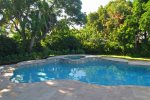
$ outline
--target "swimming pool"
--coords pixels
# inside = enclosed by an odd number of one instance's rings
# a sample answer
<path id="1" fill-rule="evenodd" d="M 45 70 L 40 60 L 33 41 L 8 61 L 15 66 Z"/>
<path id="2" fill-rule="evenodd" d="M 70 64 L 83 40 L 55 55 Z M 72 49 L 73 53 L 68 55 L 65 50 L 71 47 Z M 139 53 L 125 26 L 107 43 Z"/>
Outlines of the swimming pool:
<path id="1" fill-rule="evenodd" d="M 75 80 L 92 84 L 103 85 L 107 86 L 126 85 L 146 86 L 150 86 L 150 67 L 148 66 L 140 66 L 128 65 L 128 63 L 118 62 L 107 60 L 96 58 L 98 59 L 89 59 L 83 63 L 84 62 L 80 63 L 78 62 L 74 63 L 66 62 L 67 61 L 63 59 L 55 60 L 50 62 L 38 64 L 28 65 L 21 66 L 17 69 L 14 71 L 13 76 L 9 79 L 13 82 L 18 83 L 29 83 L 40 82 L 50 80 Z"/>

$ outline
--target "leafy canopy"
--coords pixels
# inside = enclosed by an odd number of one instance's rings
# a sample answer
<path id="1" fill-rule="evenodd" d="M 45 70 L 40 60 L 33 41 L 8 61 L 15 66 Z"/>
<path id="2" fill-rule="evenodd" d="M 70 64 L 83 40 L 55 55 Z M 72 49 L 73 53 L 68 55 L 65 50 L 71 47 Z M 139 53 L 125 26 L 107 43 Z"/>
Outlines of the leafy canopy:
<path id="1" fill-rule="evenodd" d="M 31 50 L 35 42 L 38 42 L 45 38 L 48 33 L 50 33 L 57 24 L 59 18 L 63 18 L 68 19 L 66 20 L 73 23 L 71 24 L 82 24 L 84 21 L 85 16 L 82 12 L 81 14 L 81 4 L 82 4 L 80 0 L 0 0 L 0 15 L 4 16 L 3 17 L 0 21 L 1 25 L 6 25 L 7 23 L 7 28 L 10 28 L 11 31 L 16 31 L 21 35 L 23 44 L 23 47 L 29 51 Z M 28 46 L 29 44 L 29 48 Z"/>

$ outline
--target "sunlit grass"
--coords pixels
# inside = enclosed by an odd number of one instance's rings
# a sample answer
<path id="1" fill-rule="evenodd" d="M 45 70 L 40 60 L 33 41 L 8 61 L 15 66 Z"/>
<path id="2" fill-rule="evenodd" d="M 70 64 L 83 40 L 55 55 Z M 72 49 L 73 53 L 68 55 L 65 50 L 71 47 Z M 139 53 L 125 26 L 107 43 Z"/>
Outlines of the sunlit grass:
<path id="1" fill-rule="evenodd" d="M 146 61 L 150 61 L 150 58 L 143 58 L 137 57 L 125 56 L 112 55 L 100 55 L 98 56 L 105 57 L 109 57 L 116 58 L 120 58 L 129 60 L 133 60 Z"/>

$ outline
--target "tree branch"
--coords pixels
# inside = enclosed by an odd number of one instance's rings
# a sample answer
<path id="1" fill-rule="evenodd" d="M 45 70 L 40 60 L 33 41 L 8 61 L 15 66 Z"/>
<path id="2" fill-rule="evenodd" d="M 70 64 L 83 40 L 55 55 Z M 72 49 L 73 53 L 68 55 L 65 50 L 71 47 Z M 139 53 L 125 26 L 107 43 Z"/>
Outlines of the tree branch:
<path id="1" fill-rule="evenodd" d="M 22 34 L 17 25 L 15 22 L 16 21 L 11 20 L 15 26 L 15 29 L 21 34 Z"/>

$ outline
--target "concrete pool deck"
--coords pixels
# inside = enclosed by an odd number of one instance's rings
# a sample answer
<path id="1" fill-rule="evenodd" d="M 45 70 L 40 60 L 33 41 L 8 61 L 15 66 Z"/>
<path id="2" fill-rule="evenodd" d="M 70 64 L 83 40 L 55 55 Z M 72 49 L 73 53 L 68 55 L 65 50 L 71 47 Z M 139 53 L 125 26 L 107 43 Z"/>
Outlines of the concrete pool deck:
<path id="1" fill-rule="evenodd" d="M 12 75 L 14 70 L 19 66 L 26 64 L 40 63 L 44 63 L 46 61 L 44 60 L 32 60 L 34 61 L 29 61 L 23 62 L 16 64 L 12 65 L 0 66 L 0 100 L 150 100 L 150 87 L 138 86 L 103 86 L 93 85 L 77 81 L 65 80 L 48 81 L 44 82 L 32 83 L 13 83 L 9 81 L 9 79 Z M 108 58 L 101 58 L 103 59 L 125 62 L 130 64 L 141 65 L 146 65 L 150 66 L 149 62 L 133 61 L 129 61 L 122 59 L 114 58 L 110 58 L 106 57 Z M 59 58 L 63 56 L 58 56 L 60 57 L 54 57 L 55 58 Z M 53 57 L 52 58 L 48 58 L 48 60 L 53 59 Z M 93 56 L 88 56 L 91 57 Z"/>
<path id="2" fill-rule="evenodd" d="M 60 81 L 50 81 L 38 83 L 18 84 L 13 84 L 13 83 L 5 85 L 3 88 L 1 85 L 0 90 L 0 100 L 150 100 L 150 88 L 145 87 L 141 87 L 123 86 L 119 86 L 113 87 L 107 86 L 101 86 L 91 85 L 84 83 L 75 81 L 71 81 L 64 80 Z"/>

